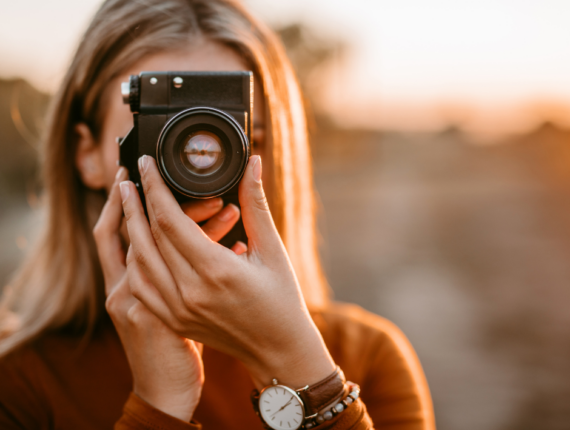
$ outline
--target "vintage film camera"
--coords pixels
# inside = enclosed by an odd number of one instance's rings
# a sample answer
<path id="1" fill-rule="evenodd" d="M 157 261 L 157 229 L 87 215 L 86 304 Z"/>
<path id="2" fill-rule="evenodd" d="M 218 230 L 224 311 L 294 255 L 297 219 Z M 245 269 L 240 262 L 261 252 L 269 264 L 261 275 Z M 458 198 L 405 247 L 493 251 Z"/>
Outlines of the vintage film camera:
<path id="1" fill-rule="evenodd" d="M 143 72 L 139 75 L 131 75 L 129 82 L 122 83 L 121 90 L 124 103 L 129 104 L 133 114 L 134 126 L 124 138 L 120 139 L 120 165 L 125 166 L 129 173 L 129 179 L 134 182 L 144 205 L 145 200 L 137 164 L 138 158 L 145 154 L 154 157 L 164 180 L 180 203 L 194 199 L 203 199 L 221 196 L 225 204 L 232 203 L 239 207 L 238 186 L 250 157 L 253 119 L 253 73 L 248 71 L 240 72 L 170 72 Z M 230 248 L 238 240 L 248 243 L 241 219 L 220 243 Z"/>

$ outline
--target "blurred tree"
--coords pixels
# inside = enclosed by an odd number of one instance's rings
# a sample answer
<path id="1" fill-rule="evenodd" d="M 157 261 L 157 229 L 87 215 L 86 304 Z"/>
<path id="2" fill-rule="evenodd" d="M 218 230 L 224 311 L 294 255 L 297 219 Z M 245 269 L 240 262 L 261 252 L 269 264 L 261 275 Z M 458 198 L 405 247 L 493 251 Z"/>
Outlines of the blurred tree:
<path id="1" fill-rule="evenodd" d="M 330 120 L 323 111 L 321 102 L 323 93 L 331 83 L 328 79 L 324 79 L 335 65 L 342 60 L 348 50 L 348 45 L 345 41 L 321 35 L 304 24 L 300 23 L 294 23 L 276 30 L 282 41 L 298 77 L 304 95 L 310 123 L 316 120 L 321 125 L 330 125 Z"/>
<path id="2" fill-rule="evenodd" d="M 40 92 L 23 80 L 0 80 L 0 194 L 4 201 L 9 197 L 22 196 L 33 185 L 38 163 L 38 148 L 43 120 L 49 100 L 49 96 Z"/>

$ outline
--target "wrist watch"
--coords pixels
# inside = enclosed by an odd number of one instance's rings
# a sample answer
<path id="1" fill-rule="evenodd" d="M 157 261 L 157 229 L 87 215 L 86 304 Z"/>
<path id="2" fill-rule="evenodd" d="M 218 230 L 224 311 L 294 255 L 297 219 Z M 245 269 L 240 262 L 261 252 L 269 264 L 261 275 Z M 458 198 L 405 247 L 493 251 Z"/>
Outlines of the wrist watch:
<path id="1" fill-rule="evenodd" d="M 344 394 L 346 380 L 343 373 L 338 366 L 333 373 L 318 383 L 298 389 L 294 389 L 280 384 L 274 378 L 272 384 L 264 388 L 260 391 L 254 390 L 251 396 L 252 403 L 255 411 L 268 429 L 281 430 L 294 430 L 302 428 L 306 422 L 310 421 L 317 416 L 318 412 Z"/>

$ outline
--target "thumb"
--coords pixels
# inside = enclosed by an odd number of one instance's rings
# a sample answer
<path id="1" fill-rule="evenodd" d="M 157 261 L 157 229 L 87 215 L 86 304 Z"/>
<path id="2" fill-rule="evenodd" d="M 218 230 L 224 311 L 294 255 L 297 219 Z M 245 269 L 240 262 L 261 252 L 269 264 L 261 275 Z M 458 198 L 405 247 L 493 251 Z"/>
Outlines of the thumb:
<path id="1" fill-rule="evenodd" d="M 255 252 L 265 253 L 271 250 L 279 249 L 282 245 L 281 240 L 275 226 L 268 206 L 261 179 L 262 166 L 260 157 L 256 155 L 251 157 L 239 187 L 239 200 L 241 208 L 242 219 L 248 240 L 248 254 Z"/>

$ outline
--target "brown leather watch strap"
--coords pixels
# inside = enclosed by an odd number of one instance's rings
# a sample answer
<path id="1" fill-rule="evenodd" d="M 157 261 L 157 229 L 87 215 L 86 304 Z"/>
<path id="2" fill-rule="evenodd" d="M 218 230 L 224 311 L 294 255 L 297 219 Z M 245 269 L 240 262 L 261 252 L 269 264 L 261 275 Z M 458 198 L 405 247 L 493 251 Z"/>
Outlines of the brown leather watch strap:
<path id="1" fill-rule="evenodd" d="M 346 380 L 344 374 L 337 365 L 337 367 L 334 372 L 326 378 L 317 383 L 307 387 L 306 389 L 297 390 L 297 392 L 303 401 L 305 408 L 305 415 L 310 416 L 316 414 L 323 408 L 335 400 L 343 394 Z"/>

